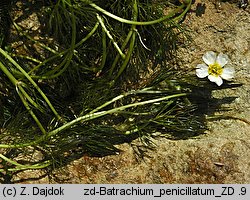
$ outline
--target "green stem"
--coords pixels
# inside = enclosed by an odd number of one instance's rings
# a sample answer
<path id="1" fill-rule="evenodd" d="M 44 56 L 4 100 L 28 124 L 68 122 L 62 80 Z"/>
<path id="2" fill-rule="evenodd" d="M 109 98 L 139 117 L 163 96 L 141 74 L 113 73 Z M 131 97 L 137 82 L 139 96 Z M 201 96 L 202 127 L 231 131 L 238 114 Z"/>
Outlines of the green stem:
<path id="1" fill-rule="evenodd" d="M 132 37 L 130 44 L 129 49 L 127 53 L 126 57 L 121 67 L 118 72 L 118 73 L 115 78 L 113 82 L 115 83 L 118 78 L 119 78 L 122 73 L 126 68 L 129 62 L 133 52 L 134 48 L 136 35 L 135 32 L 133 32 Z"/>
<path id="2" fill-rule="evenodd" d="M 28 94 L 21 85 L 23 84 L 20 82 L 17 83 L 19 84 L 15 86 L 19 86 L 19 89 L 28 101 L 36 108 L 42 112 L 44 112 L 44 109 L 35 102 Z"/>
<path id="3" fill-rule="evenodd" d="M 182 19 L 190 9 L 192 4 L 192 0 L 186 0 L 189 2 L 184 3 L 187 5 L 184 11 L 178 16 L 173 19 L 174 21 L 178 21 L 182 20 Z"/>
<path id="4" fill-rule="evenodd" d="M 132 33 L 132 37 L 131 39 L 129 48 L 125 59 L 114 80 L 114 82 L 119 78 L 122 73 L 126 68 L 129 62 L 133 52 L 135 43 L 136 35 L 136 31 L 135 33 L 136 27 L 136 26 L 134 23 L 131 27 Z M 138 7 L 137 2 L 138 1 L 134 0 L 133 5 L 133 20 L 136 21 L 138 16 Z"/>
<path id="5" fill-rule="evenodd" d="M 68 53 L 65 57 L 62 62 L 53 69 L 49 71 L 42 76 L 41 75 L 41 79 L 45 79 L 43 78 L 46 77 L 46 79 L 50 79 L 53 78 L 54 74 L 56 74 L 56 72 L 62 68 L 66 67 L 64 66 L 69 66 L 67 65 L 68 61 L 71 61 L 72 56 L 72 52 L 68 52 Z"/>
<path id="6" fill-rule="evenodd" d="M 98 111 L 114 102 L 127 96 L 131 94 L 132 93 L 125 93 L 127 94 L 123 94 L 118 96 L 114 98 L 110 101 L 107 102 L 93 110 L 88 114 L 92 114 Z"/>
<path id="7" fill-rule="evenodd" d="M 25 70 L 23 70 L 21 66 L 15 61 L 1 48 L 0 49 L 0 53 L 5 57 L 24 75 L 35 88 L 40 94 L 48 105 L 57 118 L 58 119 L 60 120 L 61 118 L 47 97 L 39 87 L 30 76 Z M 16 83 L 15 84 L 16 86 Z"/>
<path id="8" fill-rule="evenodd" d="M 148 104 L 151 104 L 167 100 L 174 98 L 182 97 L 187 95 L 187 93 L 179 93 L 181 94 L 176 94 L 158 98 L 135 103 L 122 106 L 112 109 L 106 111 L 102 111 L 85 115 L 77 118 L 71 121 L 52 131 L 45 135 L 40 136 L 39 138 L 33 141 L 28 143 L 18 144 L 9 144 L 11 145 L 4 144 L 0 144 L 0 148 L 20 148 L 28 146 L 37 145 L 41 142 L 42 142 L 48 138 L 53 136 L 59 133 L 60 132 L 70 128 L 76 124 L 81 122 L 85 122 L 91 120 L 110 114 L 113 114 L 127 109 L 133 107 L 140 106 Z"/>
<path id="9" fill-rule="evenodd" d="M 122 23 L 130 24 L 135 25 L 151 25 L 156 24 L 171 18 L 173 17 L 178 13 L 183 10 L 183 9 L 187 5 L 183 4 L 167 15 L 161 18 L 155 20 L 143 22 L 135 21 L 128 20 L 117 16 L 105 10 L 93 3 L 88 4 L 100 12 Z M 189 0 L 188 5 L 191 4 L 192 0 Z M 187 9 L 186 8 L 184 12 L 186 12 Z"/>
<path id="10" fill-rule="evenodd" d="M 15 168 L 11 168 L 7 170 L 9 171 L 17 171 L 27 169 L 41 169 L 49 166 L 50 164 L 51 166 L 51 161 L 49 160 L 38 164 L 30 165 L 24 165 L 20 164 L 17 162 L 12 160 L 1 154 L 0 153 L 0 158 L 13 165 L 18 166 Z M 0 169 L 0 172 L 6 171 L 6 170 Z"/>
<path id="11" fill-rule="evenodd" d="M 44 135 L 45 133 L 46 135 L 46 131 L 36 116 L 30 107 L 28 103 L 25 99 L 23 95 L 19 92 L 19 88 L 20 90 L 24 89 L 19 85 L 17 85 L 16 88 L 17 88 L 17 92 L 26 109 L 32 117 Z"/>
<path id="12" fill-rule="evenodd" d="M 16 79 L 9 71 L 3 64 L 0 60 L 0 68 L 3 72 L 9 79 L 13 84 L 14 85 L 16 86 L 18 83 L 18 81 Z"/>
<path id="13" fill-rule="evenodd" d="M 72 9 L 71 16 L 72 31 L 71 36 L 71 44 L 67 55 L 61 64 L 56 67 L 56 68 L 52 70 L 47 74 L 44 76 L 50 79 L 52 79 L 58 77 L 65 72 L 71 62 L 74 53 L 76 41 L 76 18 Z M 64 66 L 58 73 L 54 73 L 59 70 L 64 64 Z M 51 75 L 52 74 L 54 75 Z"/>
<path id="14" fill-rule="evenodd" d="M 13 84 L 14 85 L 15 85 L 17 89 L 17 92 L 23 103 L 27 110 L 33 118 L 42 132 L 45 133 L 47 133 L 46 132 L 42 125 L 31 109 L 27 102 L 23 96 L 24 95 L 28 100 L 31 104 L 38 107 L 38 106 L 30 97 L 25 91 L 16 79 L 2 63 L 1 61 L 0 64 L 0 68 L 5 74 Z M 21 94 L 18 90 L 18 88 L 21 92 Z"/>
<path id="15" fill-rule="evenodd" d="M 92 36 L 95 32 L 99 26 L 99 22 L 97 21 L 95 25 L 91 31 L 91 32 L 88 33 L 88 35 L 75 45 L 76 48 L 80 46 Z"/>
<path id="16" fill-rule="evenodd" d="M 25 36 L 27 38 L 31 41 L 38 45 L 39 46 L 55 54 L 57 54 L 57 51 L 40 42 L 34 39 L 29 35 L 25 32 L 14 22 L 15 23 L 13 23 L 15 27 L 21 34 L 21 36 Z"/>
<path id="17" fill-rule="evenodd" d="M 41 63 L 28 72 L 28 74 L 30 74 L 34 71 L 38 69 L 42 66 L 51 61 L 59 57 L 61 57 L 66 54 L 72 49 L 70 48 L 51 57 Z M 81 41 L 76 44 L 75 43 L 75 48 L 78 48 L 80 46 L 86 41 L 94 34 L 97 29 L 99 25 L 99 22 L 97 22 L 91 31 L 91 32 L 88 33 L 86 37 L 84 37 Z M 32 76 L 32 78 L 41 79 L 45 79 L 52 78 L 54 77 L 40 76 Z"/>
<path id="18" fill-rule="evenodd" d="M 161 94 L 165 92 L 161 91 L 153 91 L 149 90 L 152 88 L 145 88 L 141 90 L 135 90 L 128 92 L 127 92 L 124 94 L 122 94 L 116 97 L 100 106 L 90 112 L 89 114 L 92 114 L 98 111 L 114 102 L 119 100 L 130 95 L 143 94 Z"/>
<path id="19" fill-rule="evenodd" d="M 17 57 L 31 61 L 38 64 L 39 64 L 43 63 L 39 60 L 29 56 L 20 55 L 12 53 L 11 52 L 10 56 L 15 57 Z"/>
<path id="20" fill-rule="evenodd" d="M 17 79 L 10 73 L 8 69 L 4 66 L 2 62 L 0 62 L 0 68 L 5 74 L 13 84 L 14 85 L 16 86 L 20 84 L 19 83 Z M 39 107 L 26 92 L 21 86 L 20 89 L 20 90 L 23 94 L 28 100 L 32 105 L 39 109 L 42 109 L 40 108 Z"/>
<path id="21" fill-rule="evenodd" d="M 128 34 L 121 48 L 121 49 L 123 52 L 128 43 L 134 31 L 134 30 L 131 29 Z M 116 54 L 118 55 L 116 56 L 113 63 L 112 64 L 111 68 L 109 72 L 109 76 L 112 76 L 114 70 L 117 63 L 118 63 L 120 56 L 120 54 Z"/>
<path id="22" fill-rule="evenodd" d="M 103 29 L 106 33 L 109 38 L 110 39 L 117 50 L 122 58 L 123 58 L 124 60 L 125 56 L 120 48 L 117 43 L 116 43 L 114 39 L 110 33 L 107 29 L 104 23 L 102 18 L 97 14 L 97 18 L 101 25 Z"/>
<path id="23" fill-rule="evenodd" d="M 99 72 L 100 70 L 101 72 L 104 67 L 106 62 L 107 54 L 107 47 L 106 38 L 106 34 L 104 30 L 102 30 L 102 60 L 101 64 L 99 68 Z"/>

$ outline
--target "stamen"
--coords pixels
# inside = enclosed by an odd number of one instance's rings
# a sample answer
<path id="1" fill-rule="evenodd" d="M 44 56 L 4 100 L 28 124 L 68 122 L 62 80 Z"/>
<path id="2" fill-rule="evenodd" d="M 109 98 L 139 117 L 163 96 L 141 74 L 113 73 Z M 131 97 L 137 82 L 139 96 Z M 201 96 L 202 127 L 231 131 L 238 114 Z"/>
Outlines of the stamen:
<path id="1" fill-rule="evenodd" d="M 209 75 L 212 75 L 217 77 L 222 75 L 223 71 L 223 69 L 220 64 L 219 65 L 216 61 L 216 63 L 209 65 L 208 71 Z"/>

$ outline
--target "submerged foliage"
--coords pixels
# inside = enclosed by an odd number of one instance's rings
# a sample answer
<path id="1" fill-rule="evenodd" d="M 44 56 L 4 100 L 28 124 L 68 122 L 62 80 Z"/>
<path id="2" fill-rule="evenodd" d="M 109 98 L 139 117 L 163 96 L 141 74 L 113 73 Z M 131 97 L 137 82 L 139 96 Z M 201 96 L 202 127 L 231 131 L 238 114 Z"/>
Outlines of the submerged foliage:
<path id="1" fill-rule="evenodd" d="M 119 149 L 114 145 L 132 141 L 139 137 L 142 144 L 150 148 L 151 138 L 158 136 L 166 136 L 173 139 L 185 139 L 202 133 L 206 128 L 204 120 L 204 114 L 198 109 L 205 103 L 196 100 L 199 99 L 208 101 L 211 97 L 206 95 L 211 93 L 212 88 L 203 94 L 202 86 L 183 76 L 173 67 L 176 49 L 186 41 L 187 35 L 181 24 L 191 5 L 191 0 L 184 1 L 177 6 L 170 1 L 162 0 L 127 0 L 123 1 L 109 0 L 60 0 L 56 1 L 48 0 L 42 5 L 37 5 L 42 32 L 36 40 L 33 32 L 24 28 L 18 23 L 18 19 L 13 20 L 14 35 L 7 46 L 0 48 L 0 118 L 1 134 L 0 155 L 3 167 L 0 171 L 5 172 L 17 171 L 27 169 L 38 169 L 50 166 L 54 167 L 86 154 L 100 156 L 118 153 Z M 16 42 L 13 38 L 18 39 L 23 44 L 21 53 L 12 44 Z M 24 1 L 22 5 L 24 10 L 26 4 L 30 8 L 30 2 Z M 37 151 L 40 156 L 32 157 Z"/>

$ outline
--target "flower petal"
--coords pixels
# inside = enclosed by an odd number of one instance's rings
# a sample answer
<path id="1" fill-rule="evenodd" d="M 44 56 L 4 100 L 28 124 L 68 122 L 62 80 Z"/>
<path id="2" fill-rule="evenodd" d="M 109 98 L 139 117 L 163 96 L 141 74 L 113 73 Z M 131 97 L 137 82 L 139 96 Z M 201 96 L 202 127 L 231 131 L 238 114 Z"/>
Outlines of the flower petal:
<path id="1" fill-rule="evenodd" d="M 217 57 L 216 61 L 220 66 L 221 64 L 221 68 L 222 67 L 227 64 L 229 60 L 228 56 L 222 53 L 220 53 Z"/>
<path id="2" fill-rule="evenodd" d="M 196 71 L 196 75 L 200 78 L 204 78 L 209 75 L 208 72 L 208 66 L 205 64 L 198 64 L 197 67 Z"/>
<path id="3" fill-rule="evenodd" d="M 207 65 L 214 64 L 216 60 L 216 53 L 212 51 L 209 51 L 205 53 L 202 58 L 203 60 Z"/>
<path id="4" fill-rule="evenodd" d="M 229 80 L 233 78 L 234 77 L 235 69 L 232 67 L 229 68 L 228 66 L 227 68 L 223 68 L 223 73 L 221 75 L 222 78 L 226 80 Z"/>
<path id="5" fill-rule="evenodd" d="M 222 85 L 223 81 L 221 77 L 219 76 L 217 76 L 209 75 L 208 78 L 211 82 L 215 82 L 218 86 Z"/>

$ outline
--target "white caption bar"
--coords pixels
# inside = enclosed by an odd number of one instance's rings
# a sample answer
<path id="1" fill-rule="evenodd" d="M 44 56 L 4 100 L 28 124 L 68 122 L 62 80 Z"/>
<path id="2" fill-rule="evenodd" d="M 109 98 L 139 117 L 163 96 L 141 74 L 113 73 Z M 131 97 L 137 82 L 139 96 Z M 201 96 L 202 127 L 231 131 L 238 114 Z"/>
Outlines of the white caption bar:
<path id="1" fill-rule="evenodd" d="M 197 184 L 171 184 L 173 185 L 165 184 L 126 184 L 51 184 L 19 184 L 15 185 L 7 184 L 2 184 L 0 187 L 0 199 L 34 200 L 45 199 L 52 200 L 56 199 L 69 200 L 96 200 L 118 200 L 128 199 L 139 200 L 144 200 L 148 199 L 153 200 L 171 199 L 200 200 L 210 199 L 227 200 L 250 200 L 250 184 L 234 184 L 226 185 L 216 184 L 218 185 L 204 184 L 201 185 Z"/>

